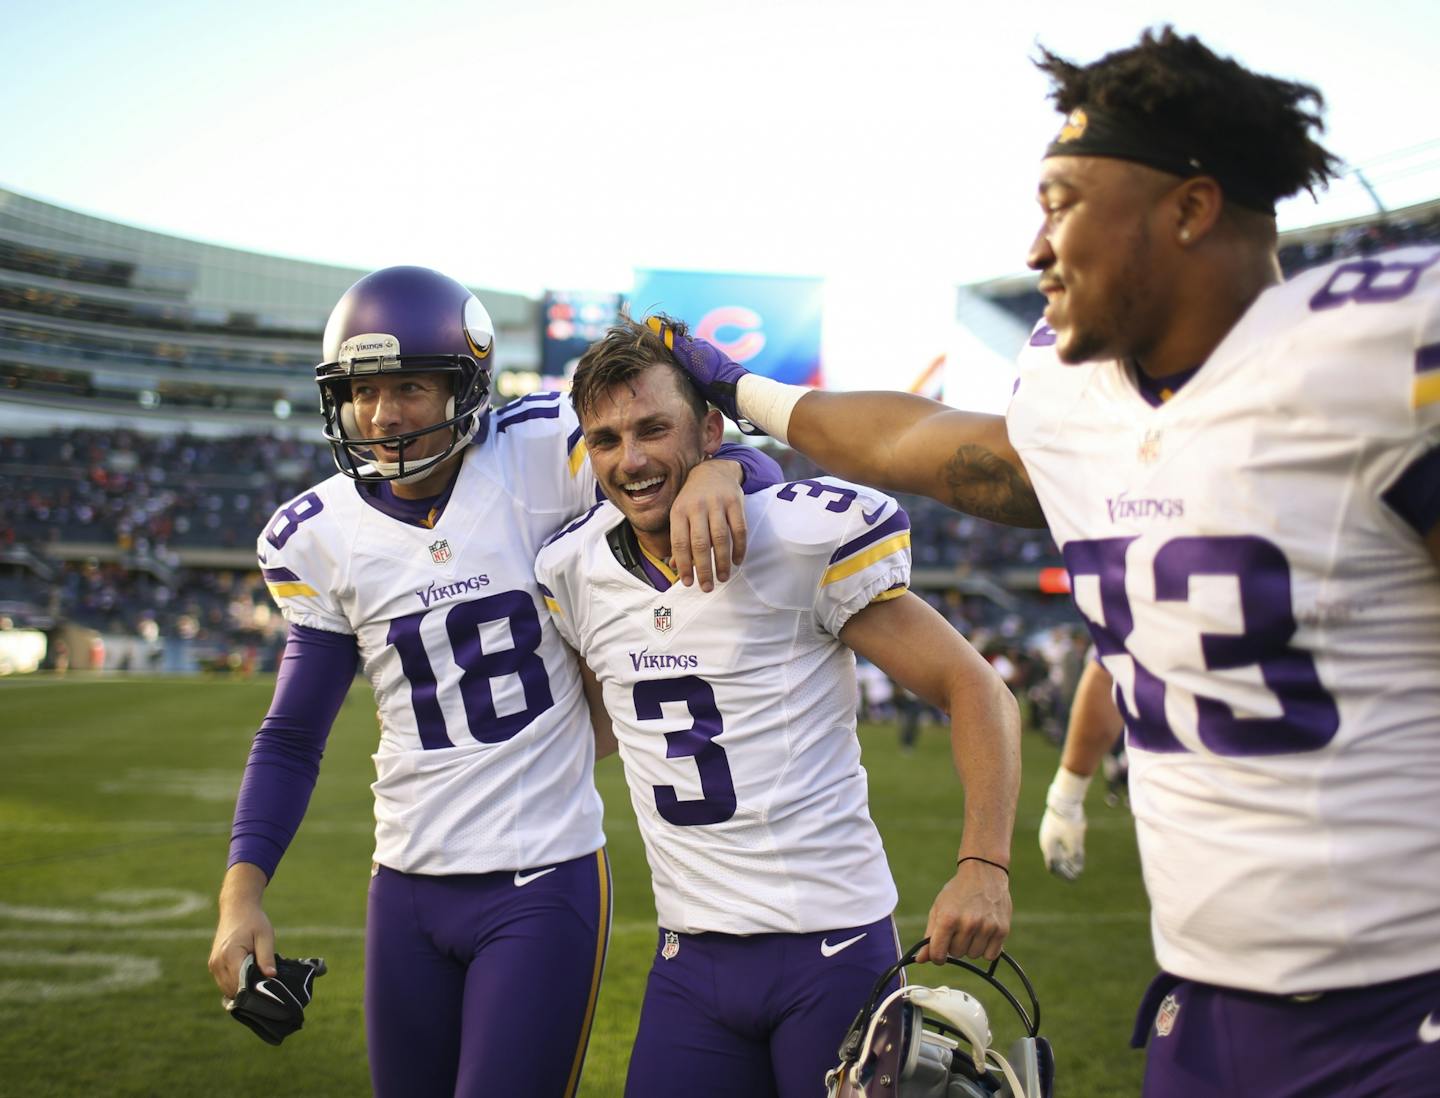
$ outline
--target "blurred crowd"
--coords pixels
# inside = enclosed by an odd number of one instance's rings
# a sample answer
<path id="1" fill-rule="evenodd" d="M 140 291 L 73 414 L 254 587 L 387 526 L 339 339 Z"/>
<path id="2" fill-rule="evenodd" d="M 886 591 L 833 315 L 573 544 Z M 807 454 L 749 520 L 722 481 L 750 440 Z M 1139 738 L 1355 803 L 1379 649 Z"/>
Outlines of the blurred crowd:
<path id="1" fill-rule="evenodd" d="M 71 429 L 38 436 L 0 437 L 0 548 L 17 542 L 98 544 L 168 559 L 171 549 L 184 547 L 249 548 L 277 506 L 332 471 L 328 448 L 314 443 L 249 436 L 203 438 L 187 435 L 144 435 L 135 432 Z"/>
<path id="2" fill-rule="evenodd" d="M 1324 239 L 1285 245 L 1279 249 L 1280 262 L 1287 277 L 1300 270 L 1336 259 L 1367 256 L 1384 249 L 1410 244 L 1440 241 L 1440 215 L 1432 214 L 1423 218 L 1384 220 L 1337 230 Z"/>
<path id="3" fill-rule="evenodd" d="M 133 431 L 71 428 L 34 436 L 0 436 L 0 612 L 17 626 L 50 629 L 77 625 L 110 638 L 103 665 L 137 670 L 272 669 L 279 657 L 285 628 L 250 560 L 257 534 L 279 505 L 334 471 L 327 445 L 290 439 L 141 434 Z M 1010 529 L 957 514 L 926 498 L 903 497 L 911 521 L 916 569 L 947 569 L 959 576 L 1060 563 L 1047 532 Z M 978 633 L 990 651 L 1026 673 L 1029 635 L 1046 625 L 1041 609 L 1056 606 L 1073 621 L 1067 598 L 1040 599 L 1022 614 L 975 595 L 932 595 L 935 605 L 968 635 Z M 792 450 L 770 447 L 790 479 L 818 475 L 814 466 Z M 227 551 L 232 567 L 197 567 L 195 556 Z"/>
<path id="4" fill-rule="evenodd" d="M 209 668 L 244 671 L 274 668 L 285 632 L 250 556 L 258 532 L 279 505 L 334 471 L 327 446 L 317 442 L 245 435 L 207 437 L 71 428 L 33 436 L 0 436 L 0 627 L 35 627 L 52 631 L 51 666 L 69 659 L 62 629 L 73 624 L 110 639 L 104 666 L 176 671 Z M 1084 647 L 1078 617 L 1067 597 L 1016 594 L 993 582 L 1010 569 L 1029 571 L 1062 563 L 1048 532 L 1007 528 L 959 514 L 927 498 L 900 497 L 911 519 L 915 572 L 954 578 L 955 588 L 916 582 L 929 600 L 993 662 L 1029 708 L 1035 724 L 1056 737 L 1063 728 L 1076 649 Z M 1284 245 L 1279 252 L 1286 274 L 1340 257 L 1363 256 L 1406 242 L 1440 241 L 1440 215 L 1416 219 L 1389 219 L 1337 230 L 1326 238 Z M 936 716 L 869 673 L 865 707 L 912 730 Z M 791 480 L 817 475 L 816 467 L 791 450 L 766 444 Z M 1031 292 L 995 300 L 1029 323 L 1038 318 L 1044 299 Z M 232 567 L 196 566 L 195 553 L 227 554 Z M 966 579 L 992 582 L 988 593 L 965 586 Z"/>

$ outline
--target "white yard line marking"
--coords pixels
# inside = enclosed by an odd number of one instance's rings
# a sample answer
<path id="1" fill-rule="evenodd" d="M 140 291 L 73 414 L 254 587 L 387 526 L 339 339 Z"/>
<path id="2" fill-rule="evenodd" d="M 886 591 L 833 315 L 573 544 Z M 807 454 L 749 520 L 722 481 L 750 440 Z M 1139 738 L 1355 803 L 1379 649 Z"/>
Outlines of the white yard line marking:
<path id="1" fill-rule="evenodd" d="M 78 926 L 104 926 L 127 927 L 187 916 L 211 908 L 211 900 L 198 893 L 173 889 L 153 889 L 149 890 L 115 890 L 96 894 L 96 900 L 121 907 L 90 909 L 56 908 L 0 903 L 0 918 L 22 921 Z"/>
<path id="2" fill-rule="evenodd" d="M 63 969 L 69 972 L 99 969 L 100 973 L 92 978 L 58 983 L 35 976 L 27 978 L 0 977 L 0 1002 L 28 1003 L 90 997 L 114 991 L 131 989 L 157 982 L 161 975 L 161 963 L 156 959 L 123 954 L 83 953 L 62 953 L 39 950 L 0 950 L 0 974 L 8 968 L 27 970 Z"/>

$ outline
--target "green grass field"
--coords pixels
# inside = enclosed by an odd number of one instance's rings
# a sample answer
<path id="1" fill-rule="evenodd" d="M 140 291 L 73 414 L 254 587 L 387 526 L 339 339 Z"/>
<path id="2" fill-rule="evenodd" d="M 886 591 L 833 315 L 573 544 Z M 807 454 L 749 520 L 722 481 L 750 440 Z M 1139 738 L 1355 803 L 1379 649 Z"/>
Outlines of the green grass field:
<path id="1" fill-rule="evenodd" d="M 303 1032 L 274 1049 L 223 1015 L 206 964 L 233 800 L 251 735 L 269 700 L 270 681 L 73 679 L 0 682 L 0 1071 L 0 1095 L 360 1095 L 368 1092 L 361 1007 L 362 926 L 371 852 L 370 753 L 375 743 L 374 708 L 363 683 L 352 691 L 333 734 L 309 815 L 267 895 L 281 950 L 322 954 L 330 962 Z M 1057 1093 L 1068 1098 L 1137 1094 L 1142 1057 L 1126 1047 L 1134 1006 L 1152 971 L 1144 898 L 1129 815 L 1091 798 L 1090 866 L 1081 882 L 1069 886 L 1045 874 L 1034 842 L 1045 791 L 1057 754 L 1039 735 L 1028 734 L 1013 875 L 1016 921 L 1009 945 L 1037 985 L 1059 1064 Z M 919 937 L 933 893 L 952 870 L 962 804 L 943 733 L 929 728 L 915 754 L 900 754 L 893 729 L 882 725 L 861 728 L 873 808 L 899 885 L 901 937 Z M 615 885 L 614 932 L 581 1094 L 589 1098 L 619 1096 L 655 930 L 648 875 L 616 758 L 599 765 Z M 1005 1009 L 992 1005 L 991 1019 L 1003 1046 L 1017 1031 Z"/>

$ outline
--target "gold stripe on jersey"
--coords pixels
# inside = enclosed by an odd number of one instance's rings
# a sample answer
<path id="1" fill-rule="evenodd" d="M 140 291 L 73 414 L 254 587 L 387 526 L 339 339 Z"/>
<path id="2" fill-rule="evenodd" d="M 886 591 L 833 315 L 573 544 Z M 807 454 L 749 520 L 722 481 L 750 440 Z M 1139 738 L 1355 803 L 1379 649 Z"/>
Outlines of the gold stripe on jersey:
<path id="1" fill-rule="evenodd" d="M 673 584 L 679 580 L 678 572 L 666 561 L 659 558 L 652 554 L 641 545 L 641 551 L 649 562 L 658 570 Z"/>
<path id="2" fill-rule="evenodd" d="M 302 582 L 288 582 L 284 583 L 266 583 L 271 595 L 278 599 L 305 596 L 317 596 L 317 591 L 309 585 Z"/>
<path id="3" fill-rule="evenodd" d="M 822 576 L 821 587 L 845 579 L 883 558 L 910 546 L 910 532 L 906 530 L 830 567 Z"/>
<path id="4" fill-rule="evenodd" d="M 598 874 L 599 916 L 591 985 L 579 1041 L 563 1098 L 574 1098 L 579 1082 L 593 1022 L 595 1008 L 602 977 L 610 930 L 611 905 L 609 893 L 609 871 L 606 851 L 603 847 L 595 852 Z"/>
<path id="5" fill-rule="evenodd" d="M 560 606 L 556 600 L 547 595 L 543 596 L 546 607 L 553 615 L 563 616 L 563 612 Z"/>
<path id="6" fill-rule="evenodd" d="M 572 477 L 578 474 L 579 470 L 584 463 L 588 454 L 586 443 L 582 437 L 570 451 L 568 459 L 569 471 Z"/>
<path id="7" fill-rule="evenodd" d="M 1434 371 L 1425 376 L 1417 377 L 1414 383 L 1413 395 L 1415 407 L 1419 407 L 1440 401 L 1440 371 Z"/>
<path id="8" fill-rule="evenodd" d="M 894 599 L 908 593 L 908 587 L 902 585 L 880 593 L 871 599 L 871 604 L 880 603 Z"/>

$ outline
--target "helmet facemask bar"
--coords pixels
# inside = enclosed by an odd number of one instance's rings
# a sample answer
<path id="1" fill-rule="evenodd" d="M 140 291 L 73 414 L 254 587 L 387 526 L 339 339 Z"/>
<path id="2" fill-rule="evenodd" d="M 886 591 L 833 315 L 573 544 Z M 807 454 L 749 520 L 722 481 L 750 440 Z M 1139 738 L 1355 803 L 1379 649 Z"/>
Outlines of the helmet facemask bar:
<path id="1" fill-rule="evenodd" d="M 490 370 L 468 355 L 400 355 L 350 359 L 324 363 L 315 368 L 325 423 L 324 434 L 338 470 L 355 480 L 404 482 L 418 478 L 474 438 L 488 405 Z M 447 402 L 445 418 L 423 428 L 386 437 L 362 437 L 355 419 L 351 397 L 351 381 L 369 376 L 394 376 L 419 373 L 436 373 L 448 376 L 453 391 Z M 452 436 L 440 453 L 409 459 L 406 450 L 429 434 L 448 429 Z M 381 445 L 398 451 L 396 462 L 379 461 L 374 450 Z"/>

